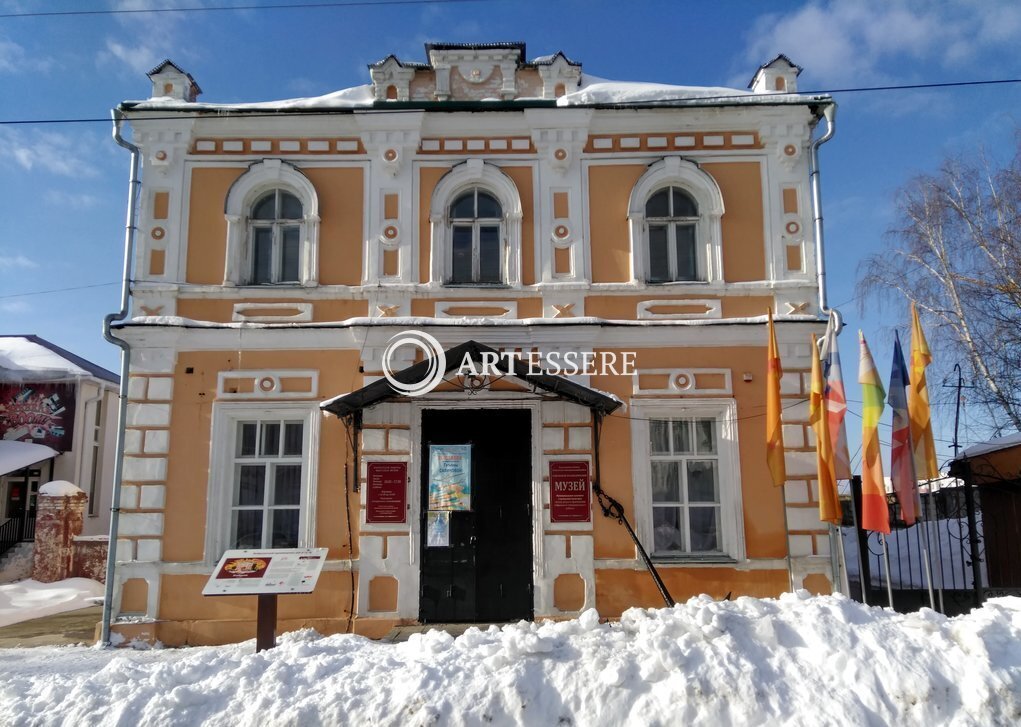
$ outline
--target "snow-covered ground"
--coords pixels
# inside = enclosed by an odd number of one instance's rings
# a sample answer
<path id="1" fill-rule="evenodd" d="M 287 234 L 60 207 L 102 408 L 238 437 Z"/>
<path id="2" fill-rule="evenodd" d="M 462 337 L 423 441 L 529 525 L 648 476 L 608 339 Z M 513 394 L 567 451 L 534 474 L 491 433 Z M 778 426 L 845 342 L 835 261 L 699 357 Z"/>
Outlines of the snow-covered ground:
<path id="1" fill-rule="evenodd" d="M 20 622 L 95 605 L 104 595 L 104 585 L 91 579 L 79 578 L 71 578 L 51 583 L 43 583 L 30 579 L 4 585 L 0 585 L 0 627 Z"/>
<path id="2" fill-rule="evenodd" d="M 4 650 L 0 659 L 0 724 L 179 725 L 211 724 L 556 725 L 926 724 L 984 725 L 1017 724 L 1021 715 L 1021 598 L 996 599 L 968 615 L 951 619 L 926 610 L 909 616 L 863 606 L 842 597 L 811 597 L 802 592 L 776 600 L 740 599 L 727 603 L 699 597 L 671 609 L 626 611 L 619 624 L 601 624 L 593 610 L 575 621 L 472 629 L 456 639 L 435 630 L 400 644 L 385 644 L 354 636 L 321 637 L 310 630 L 283 635 L 275 649 L 255 655 L 253 641 L 231 646 L 139 651 L 71 647 Z"/>

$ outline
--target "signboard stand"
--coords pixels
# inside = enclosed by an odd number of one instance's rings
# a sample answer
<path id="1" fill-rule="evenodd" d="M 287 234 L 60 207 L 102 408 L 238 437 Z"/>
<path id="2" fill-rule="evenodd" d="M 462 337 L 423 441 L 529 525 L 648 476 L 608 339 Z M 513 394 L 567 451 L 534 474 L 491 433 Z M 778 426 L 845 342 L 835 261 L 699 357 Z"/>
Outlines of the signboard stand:
<path id="1" fill-rule="evenodd" d="M 275 647 L 277 612 L 277 594 L 258 594 L 257 621 L 256 653 Z"/>
<path id="2" fill-rule="evenodd" d="M 275 647 L 277 620 L 277 595 L 282 594 L 307 594 L 313 591 L 326 560 L 327 548 L 291 548 L 256 550 L 229 550 L 222 556 L 202 591 L 203 596 L 257 595 L 256 653 Z"/>

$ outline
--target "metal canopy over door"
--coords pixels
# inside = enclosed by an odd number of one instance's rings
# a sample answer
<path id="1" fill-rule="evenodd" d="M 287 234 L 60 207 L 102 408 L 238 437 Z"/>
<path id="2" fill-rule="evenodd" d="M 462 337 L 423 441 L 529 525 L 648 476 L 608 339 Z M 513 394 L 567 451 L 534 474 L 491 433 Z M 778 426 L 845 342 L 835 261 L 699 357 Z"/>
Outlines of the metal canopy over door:
<path id="1" fill-rule="evenodd" d="M 455 622 L 494 622 L 533 618 L 532 573 L 531 436 L 531 411 L 521 409 L 461 410 L 425 410 L 422 414 L 422 500 L 422 549 L 420 619 L 421 623 Z M 429 546 L 429 490 L 431 445 L 470 445 L 470 509 L 447 511 L 449 545 Z"/>

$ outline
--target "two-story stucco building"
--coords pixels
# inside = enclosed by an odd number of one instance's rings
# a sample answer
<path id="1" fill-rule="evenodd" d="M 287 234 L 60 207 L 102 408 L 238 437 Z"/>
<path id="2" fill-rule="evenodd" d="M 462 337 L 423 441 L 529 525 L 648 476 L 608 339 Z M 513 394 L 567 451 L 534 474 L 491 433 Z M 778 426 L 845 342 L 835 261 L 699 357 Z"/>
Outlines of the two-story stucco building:
<path id="1" fill-rule="evenodd" d="M 389 57 L 369 67 L 370 84 L 317 98 L 239 105 L 201 103 L 193 78 L 168 61 L 151 72 L 152 98 L 120 104 L 116 125 L 137 147 L 142 170 L 133 254 L 130 313 L 113 330 L 131 348 L 113 630 L 176 644 L 235 641 L 254 635 L 255 598 L 203 598 L 199 592 L 225 548 L 328 547 L 327 565 L 314 594 L 281 599 L 280 627 L 382 635 L 396 624 L 572 616 L 592 606 L 611 618 L 631 606 L 664 603 L 626 525 L 602 511 L 617 502 L 674 599 L 700 594 L 774 596 L 788 588 L 788 541 L 796 584 L 828 593 L 832 579 L 828 530 L 818 520 L 806 400 L 810 334 L 824 330 L 809 164 L 833 102 L 829 97 L 797 95 L 798 67 L 782 56 L 758 69 L 748 91 L 592 81 L 563 53 L 528 60 L 521 42 L 473 45 L 428 44 L 424 63 Z M 788 453 L 787 514 L 764 461 L 767 310 L 778 316 Z M 383 376 L 385 367 L 410 382 L 429 366 L 419 347 L 389 345 L 407 330 L 429 334 L 447 351 L 442 384 L 424 395 L 401 395 Z M 613 359 L 631 368 L 532 371 L 515 364 L 472 378 L 456 369 L 495 352 L 546 361 Z M 439 493 L 444 466 L 459 470 L 458 493 Z"/>

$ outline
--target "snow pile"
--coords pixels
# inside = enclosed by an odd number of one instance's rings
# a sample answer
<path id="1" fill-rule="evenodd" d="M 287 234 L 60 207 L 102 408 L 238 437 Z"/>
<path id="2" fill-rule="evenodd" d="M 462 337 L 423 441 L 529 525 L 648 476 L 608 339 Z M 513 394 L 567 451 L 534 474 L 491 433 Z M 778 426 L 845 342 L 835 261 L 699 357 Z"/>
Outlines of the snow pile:
<path id="1" fill-rule="evenodd" d="M 39 488 L 38 495 L 57 497 L 72 497 L 81 494 L 85 494 L 84 491 L 71 482 L 63 480 L 54 480 L 43 485 Z"/>
<path id="2" fill-rule="evenodd" d="M 0 723 L 7 724 L 260 724 L 373 724 L 396 725 L 457 724 L 587 725 L 664 724 L 1009 724 L 1021 718 L 1021 598 L 996 599 L 967 616 L 949 619 L 930 611 L 904 616 L 837 597 L 813 598 L 804 592 L 774 600 L 741 599 L 720 603 L 703 596 L 666 610 L 628 610 L 617 625 L 600 625 L 594 610 L 573 621 L 470 629 L 458 639 L 434 630 L 401 644 L 379 643 L 355 636 L 320 637 L 311 631 L 286 634 L 275 649 L 254 655 L 252 641 L 233 646 L 144 651 L 102 650 L 73 647 L 6 650 L 0 664 Z"/>
<path id="3" fill-rule="evenodd" d="M 614 81 L 584 74 L 583 82 L 578 90 L 564 95 L 557 99 L 557 106 L 580 106 L 596 104 L 613 104 L 676 101 L 688 101 L 697 99 L 735 102 L 739 103 L 749 99 L 754 100 L 762 96 L 746 91 L 723 87 L 684 86 L 644 82 Z"/>
<path id="4" fill-rule="evenodd" d="M 72 578 L 51 583 L 43 583 L 30 579 L 0 586 L 0 627 L 55 614 L 84 608 L 95 605 L 97 597 L 101 600 L 105 590 L 103 584 L 93 580 L 84 578 Z"/>

